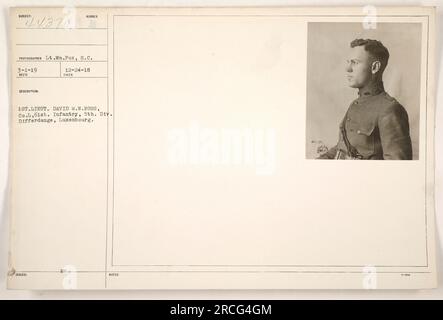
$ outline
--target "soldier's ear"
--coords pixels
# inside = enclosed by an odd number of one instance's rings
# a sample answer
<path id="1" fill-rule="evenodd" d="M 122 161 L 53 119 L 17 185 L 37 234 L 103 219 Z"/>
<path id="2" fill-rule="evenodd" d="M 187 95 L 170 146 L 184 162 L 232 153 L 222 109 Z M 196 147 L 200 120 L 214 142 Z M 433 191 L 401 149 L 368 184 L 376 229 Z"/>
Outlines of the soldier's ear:
<path id="1" fill-rule="evenodd" d="M 371 68 L 372 74 L 376 74 L 379 70 L 380 72 L 381 66 L 381 62 L 377 60 L 373 62 Z"/>

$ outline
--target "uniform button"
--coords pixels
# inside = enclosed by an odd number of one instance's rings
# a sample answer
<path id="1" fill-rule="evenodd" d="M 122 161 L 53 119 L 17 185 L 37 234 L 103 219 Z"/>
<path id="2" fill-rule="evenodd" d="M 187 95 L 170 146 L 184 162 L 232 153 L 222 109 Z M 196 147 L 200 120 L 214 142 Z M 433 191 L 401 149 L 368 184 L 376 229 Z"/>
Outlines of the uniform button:
<path id="1" fill-rule="evenodd" d="M 354 104 L 358 104 L 358 101 L 355 101 Z"/>
<path id="2" fill-rule="evenodd" d="M 352 120 L 348 117 L 347 120 L 348 121 Z"/>
<path id="3" fill-rule="evenodd" d="M 357 133 L 360 134 L 362 132 L 359 130 L 357 130 Z"/>

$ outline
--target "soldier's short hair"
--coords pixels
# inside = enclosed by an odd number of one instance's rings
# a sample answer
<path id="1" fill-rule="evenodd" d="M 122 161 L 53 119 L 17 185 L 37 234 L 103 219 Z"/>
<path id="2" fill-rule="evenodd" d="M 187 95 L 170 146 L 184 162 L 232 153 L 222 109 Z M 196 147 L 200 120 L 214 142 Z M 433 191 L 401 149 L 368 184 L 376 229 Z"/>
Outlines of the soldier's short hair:
<path id="1" fill-rule="evenodd" d="M 371 39 L 354 39 L 350 44 L 351 48 L 358 46 L 363 46 L 365 50 L 371 54 L 374 58 L 380 61 L 381 65 L 381 72 L 383 72 L 387 65 L 389 57 L 389 52 L 388 50 L 380 41 Z"/>

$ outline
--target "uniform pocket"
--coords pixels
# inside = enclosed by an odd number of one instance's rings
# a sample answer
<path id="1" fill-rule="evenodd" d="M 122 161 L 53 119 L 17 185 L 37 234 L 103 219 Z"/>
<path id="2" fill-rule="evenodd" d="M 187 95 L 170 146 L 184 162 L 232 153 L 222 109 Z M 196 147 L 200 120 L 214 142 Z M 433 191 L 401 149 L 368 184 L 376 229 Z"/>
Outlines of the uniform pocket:
<path id="1" fill-rule="evenodd" d="M 358 129 L 357 130 L 357 134 L 368 136 L 368 137 L 371 136 L 375 128 L 375 126 L 373 125 L 369 126 L 363 126 Z"/>
<path id="2" fill-rule="evenodd" d="M 375 133 L 375 124 L 369 124 L 371 123 L 363 125 L 359 125 L 353 130 L 351 135 L 349 138 L 350 142 L 364 158 L 370 157 L 374 153 L 375 147 L 375 141 L 374 137 Z"/>

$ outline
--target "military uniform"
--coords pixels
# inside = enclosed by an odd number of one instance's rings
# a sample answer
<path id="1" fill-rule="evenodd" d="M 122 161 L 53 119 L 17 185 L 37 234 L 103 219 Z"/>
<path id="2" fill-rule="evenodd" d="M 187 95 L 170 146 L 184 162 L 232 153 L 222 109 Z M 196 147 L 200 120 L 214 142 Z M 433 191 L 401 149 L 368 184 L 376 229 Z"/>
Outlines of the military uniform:
<path id="1" fill-rule="evenodd" d="M 349 159 L 392 160 L 408 160 L 412 159 L 412 150 L 409 126 L 408 114 L 402 105 L 384 91 L 383 83 L 379 82 L 367 88 L 359 90 L 359 97 L 352 102 L 339 126 L 339 139 L 338 144 L 316 159 Z"/>

